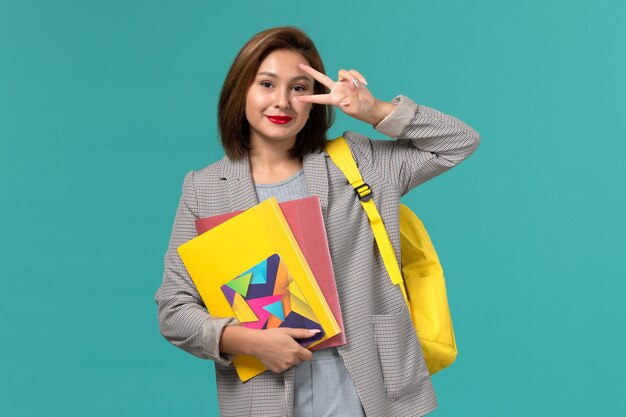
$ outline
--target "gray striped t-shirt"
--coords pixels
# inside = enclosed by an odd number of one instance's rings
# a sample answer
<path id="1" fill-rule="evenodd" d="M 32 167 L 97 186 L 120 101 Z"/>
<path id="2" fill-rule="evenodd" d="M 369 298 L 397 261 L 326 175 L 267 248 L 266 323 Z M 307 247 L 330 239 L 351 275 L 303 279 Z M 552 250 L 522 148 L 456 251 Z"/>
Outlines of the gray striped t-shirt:
<path id="1" fill-rule="evenodd" d="M 273 184 L 255 184 L 255 186 L 259 203 L 273 196 L 280 202 L 288 201 L 308 197 L 308 192 L 304 178 L 304 171 L 300 170 L 299 172 L 284 180 Z"/>

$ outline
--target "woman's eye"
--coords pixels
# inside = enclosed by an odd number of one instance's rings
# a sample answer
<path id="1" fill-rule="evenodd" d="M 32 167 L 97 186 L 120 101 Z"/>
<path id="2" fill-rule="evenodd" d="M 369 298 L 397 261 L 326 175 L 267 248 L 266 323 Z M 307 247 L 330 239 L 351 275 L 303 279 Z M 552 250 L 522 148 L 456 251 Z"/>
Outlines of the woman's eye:
<path id="1" fill-rule="evenodd" d="M 272 86 L 273 85 L 269 82 L 261 82 L 260 85 L 262 85 L 264 87 L 268 88 Z"/>
<path id="2" fill-rule="evenodd" d="M 306 88 L 305 87 L 300 85 L 295 85 L 297 86 L 294 86 L 295 91 L 300 92 L 302 92 L 306 90 Z"/>

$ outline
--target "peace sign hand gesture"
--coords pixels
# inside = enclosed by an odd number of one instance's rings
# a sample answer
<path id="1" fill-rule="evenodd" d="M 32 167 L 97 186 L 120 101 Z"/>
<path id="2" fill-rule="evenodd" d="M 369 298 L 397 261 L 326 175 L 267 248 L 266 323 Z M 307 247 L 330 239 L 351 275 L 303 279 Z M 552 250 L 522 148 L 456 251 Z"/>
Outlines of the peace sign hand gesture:
<path id="1" fill-rule="evenodd" d="M 298 96 L 296 99 L 301 102 L 305 102 L 329 105 L 334 105 L 350 116 L 375 126 L 393 110 L 394 106 L 393 104 L 377 100 L 365 86 L 367 84 L 365 78 L 357 71 L 353 69 L 349 71 L 342 69 L 338 71 L 338 81 L 334 81 L 329 77 L 307 65 L 303 64 L 299 64 L 300 68 L 306 72 L 323 85 L 330 89 L 330 93 L 326 94 L 318 94 Z"/>

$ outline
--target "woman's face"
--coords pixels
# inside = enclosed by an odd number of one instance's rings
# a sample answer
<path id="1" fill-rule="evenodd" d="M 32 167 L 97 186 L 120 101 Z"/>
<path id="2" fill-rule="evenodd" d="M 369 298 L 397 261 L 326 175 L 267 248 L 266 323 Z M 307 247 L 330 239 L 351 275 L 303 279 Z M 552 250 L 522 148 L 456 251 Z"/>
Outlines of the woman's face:
<path id="1" fill-rule="evenodd" d="M 298 63 L 310 64 L 307 60 L 297 52 L 283 49 L 272 52 L 263 60 L 249 89 L 246 97 L 245 114 L 250 126 L 250 144 L 254 146 L 264 143 L 269 144 L 279 142 L 291 142 L 284 145 L 291 147 L 295 142 L 297 133 L 303 128 L 307 121 L 311 107 L 311 103 L 303 103 L 295 100 L 296 96 L 313 94 L 314 81 L 312 77 L 299 68 Z"/>

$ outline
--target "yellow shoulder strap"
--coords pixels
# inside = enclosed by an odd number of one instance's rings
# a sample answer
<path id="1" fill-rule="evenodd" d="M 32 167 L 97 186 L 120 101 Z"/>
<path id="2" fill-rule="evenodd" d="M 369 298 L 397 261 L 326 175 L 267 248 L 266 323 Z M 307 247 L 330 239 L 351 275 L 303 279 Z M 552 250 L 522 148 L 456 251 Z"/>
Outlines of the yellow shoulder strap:
<path id="1" fill-rule="evenodd" d="M 396 259 L 394 251 L 382 220 L 372 198 L 372 191 L 367 183 L 365 183 L 354 160 L 350 149 L 344 137 L 340 135 L 337 139 L 327 142 L 326 149 L 332 160 L 344 174 L 354 189 L 368 217 L 385 266 L 393 284 L 399 285 L 406 302 L 408 303 L 408 299 L 400 269 Z"/>

